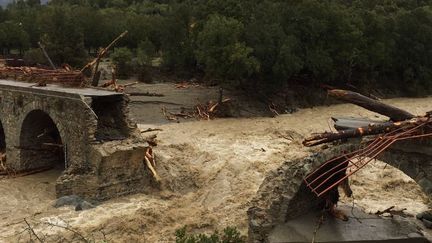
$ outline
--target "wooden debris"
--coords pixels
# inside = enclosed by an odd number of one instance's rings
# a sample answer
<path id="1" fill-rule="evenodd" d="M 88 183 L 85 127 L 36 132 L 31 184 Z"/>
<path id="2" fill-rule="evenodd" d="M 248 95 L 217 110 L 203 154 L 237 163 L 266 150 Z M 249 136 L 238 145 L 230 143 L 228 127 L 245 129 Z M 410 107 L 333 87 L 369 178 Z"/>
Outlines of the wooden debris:
<path id="1" fill-rule="evenodd" d="M 185 119 L 189 118 L 193 118 L 195 116 L 191 115 L 193 114 L 185 113 L 183 109 L 181 112 L 177 113 L 171 112 L 167 112 L 171 115 L 176 117 L 180 117 Z"/>
<path id="2" fill-rule="evenodd" d="M 153 152 L 151 147 L 148 147 L 145 153 L 144 159 L 146 163 L 147 167 L 151 172 L 153 176 L 156 181 L 156 182 L 160 182 L 161 180 L 160 176 L 157 173 L 155 169 L 156 165 Z"/>
<path id="3" fill-rule="evenodd" d="M 222 107 L 231 101 L 231 99 L 227 98 L 223 99 L 220 99 L 223 101 L 214 103 L 213 101 L 209 101 L 205 104 L 200 104 L 196 105 L 196 109 L 197 113 L 194 115 L 199 119 L 209 120 L 219 116 L 218 112 L 222 109 L 224 108 Z"/>
<path id="4" fill-rule="evenodd" d="M 166 95 L 157 93 L 145 92 L 128 92 L 127 94 L 131 96 L 143 96 L 158 97 L 163 97 Z"/>
<path id="5" fill-rule="evenodd" d="M 192 86 L 193 87 L 199 87 L 200 85 L 196 83 L 192 82 L 182 81 L 184 82 L 180 82 L 175 84 L 175 88 L 180 89 L 186 89 Z"/>
<path id="6" fill-rule="evenodd" d="M 327 132 L 316 134 L 312 136 L 307 138 L 303 141 L 303 145 L 308 147 L 343 139 L 373 135 L 392 132 L 398 129 L 409 129 L 425 123 L 431 123 L 431 118 L 426 116 L 427 117 L 420 117 L 409 120 L 397 122 L 373 123 L 369 124 L 368 126 L 356 128 L 357 129 L 344 130 L 337 132 Z"/>
<path id="7" fill-rule="evenodd" d="M 48 146 L 62 148 L 64 147 L 63 144 L 48 143 L 42 143 L 43 146 Z"/>
<path id="8" fill-rule="evenodd" d="M 165 117 L 169 120 L 179 122 L 178 118 L 182 118 L 186 119 L 191 118 L 195 118 L 199 120 L 210 120 L 215 118 L 218 117 L 219 108 L 221 107 L 220 103 L 215 103 L 212 101 L 210 101 L 204 104 L 198 104 L 196 105 L 194 110 L 188 112 L 184 109 L 181 110 L 181 112 L 173 113 L 175 112 L 167 112 L 165 107 L 162 108 L 162 111 Z M 230 99 L 225 99 L 222 104 L 223 104 L 230 101 Z"/>
<path id="9" fill-rule="evenodd" d="M 104 88 L 108 88 L 113 91 L 118 92 L 124 92 L 124 90 L 125 88 L 133 85 L 138 84 L 138 82 L 134 82 L 122 85 L 117 83 L 116 74 L 116 69 L 115 65 L 112 65 L 111 72 L 112 70 L 112 79 L 109 81 L 101 85 L 100 87 Z"/>
<path id="10" fill-rule="evenodd" d="M 344 130 L 356 129 L 356 128 L 368 126 L 370 124 L 381 124 L 386 122 L 384 121 L 376 121 L 364 118 L 355 118 L 351 117 L 347 118 L 343 117 L 332 117 L 331 119 L 333 120 L 334 124 L 334 128 L 339 131 Z"/>
<path id="11" fill-rule="evenodd" d="M 44 69 L 33 67 L 0 67 L 0 79 L 10 79 L 18 81 L 29 82 L 36 83 L 36 86 L 46 86 L 46 84 L 57 84 L 65 86 L 78 87 L 82 87 L 85 83 L 85 77 L 81 72 L 73 70 L 67 69 L 58 69 L 54 70 Z"/>
<path id="12" fill-rule="evenodd" d="M 116 38 L 106 47 L 101 49 L 98 53 L 97 57 L 90 62 L 85 65 L 80 71 L 81 73 L 85 71 L 88 68 L 90 68 L 94 66 L 92 73 L 92 86 L 96 87 L 98 86 L 99 78 L 100 76 L 97 75 L 98 71 L 99 63 L 101 59 L 102 58 L 103 58 L 111 47 L 119 40 L 125 36 L 128 32 L 129 31 L 125 31 L 122 33 Z"/>
<path id="13" fill-rule="evenodd" d="M 387 105 L 354 92 L 343 90 L 330 90 L 329 95 L 342 99 L 389 117 L 397 122 L 371 122 L 365 126 L 368 120 L 356 119 L 348 119 L 332 118 L 335 122 L 335 128 L 341 131 L 335 132 L 326 132 L 312 135 L 311 137 L 306 138 L 303 142 L 303 146 L 315 146 L 321 144 L 343 139 L 388 133 L 400 129 L 405 130 L 424 124 L 429 124 L 431 121 L 431 116 L 428 114 L 422 117 L 415 117 L 410 113 L 393 106 Z M 362 125 L 359 127 L 354 127 L 357 125 Z"/>
<path id="14" fill-rule="evenodd" d="M 316 169 L 304 178 L 306 184 L 318 197 L 325 196 L 329 191 L 333 190 L 349 177 L 364 167 L 392 145 L 399 141 L 414 139 L 428 138 L 432 137 L 432 113 L 429 112 L 424 116 L 415 117 L 411 114 L 403 110 L 380 103 L 352 92 L 340 90 L 331 90 L 336 96 L 345 98 L 349 101 L 371 110 L 387 116 L 394 120 L 405 119 L 401 121 L 392 121 L 375 123 L 371 123 L 366 126 L 355 127 L 355 124 L 365 124 L 365 121 L 356 121 L 342 122 L 343 130 L 336 132 L 326 132 L 313 135 L 303 141 L 303 146 L 313 146 L 343 139 L 373 135 L 379 135 L 372 139 L 364 142 L 367 145 L 353 152 L 346 153 L 328 160 L 323 163 Z M 345 176 L 339 173 L 346 171 Z"/>
<path id="15" fill-rule="evenodd" d="M 158 128 L 149 128 L 140 132 L 143 133 L 157 131 L 164 131 L 162 129 Z"/>
<path id="16" fill-rule="evenodd" d="M 161 108 L 162 112 L 166 119 L 170 121 L 174 121 L 178 122 L 178 118 L 172 115 L 170 115 L 168 114 L 165 106 L 162 106 Z"/>
<path id="17" fill-rule="evenodd" d="M 54 167 L 50 166 L 41 167 L 37 168 L 28 170 L 18 171 L 18 172 L 14 170 L 7 167 L 5 163 L 6 163 L 6 154 L 3 150 L 3 152 L 0 152 L 0 176 L 6 176 L 12 178 L 14 178 L 29 175 L 34 174 L 52 169 Z"/>
<path id="18" fill-rule="evenodd" d="M 46 57 L 50 65 L 53 70 L 56 70 L 56 68 L 54 64 L 46 51 L 44 45 L 40 42 L 38 42 L 38 44 L 45 57 Z"/>
<path id="19" fill-rule="evenodd" d="M 358 93 L 350 91 L 344 90 L 335 89 L 333 90 L 329 90 L 328 93 L 331 96 L 344 101 L 355 104 L 369 110 L 383 115 L 388 117 L 394 121 L 402 121 L 416 117 L 414 115 L 406 111 L 390 105 L 385 104 L 381 102 L 362 95 Z"/>
<path id="20" fill-rule="evenodd" d="M 51 166 L 44 166 L 46 167 L 41 167 L 34 169 L 26 170 L 17 172 L 17 171 L 12 170 L 8 169 L 9 170 L 5 171 L 0 170 L 0 175 L 7 176 L 11 178 L 13 178 L 25 176 L 34 174 L 46 171 L 53 169 L 53 167 Z"/>
<path id="21" fill-rule="evenodd" d="M 203 104 L 199 103 L 192 109 L 188 111 L 183 106 L 180 112 L 170 112 L 166 110 L 166 107 L 162 106 L 162 111 L 167 120 L 179 122 L 178 118 L 182 118 L 186 119 L 191 118 L 195 118 L 199 120 L 209 120 L 214 118 L 223 116 L 223 111 L 230 105 L 227 103 L 231 102 L 231 98 L 225 98 L 219 97 L 220 102 L 215 102 L 211 100 Z"/>
<path id="22" fill-rule="evenodd" d="M 407 208 L 405 208 L 398 210 L 394 209 L 395 207 L 396 206 L 392 206 L 382 211 L 378 210 L 379 211 L 375 212 L 375 215 L 382 215 L 387 214 L 391 217 L 393 217 L 393 215 L 406 216 L 406 214 L 407 213 L 403 212 L 407 210 Z"/>
<path id="23" fill-rule="evenodd" d="M 281 115 L 277 112 L 276 107 L 276 105 L 272 102 L 271 101 L 269 105 L 268 103 L 268 107 L 271 112 L 272 112 L 273 116 L 273 117 Z"/>
<path id="24" fill-rule="evenodd" d="M 151 136 L 145 138 L 145 140 L 149 145 L 153 147 L 157 146 L 157 139 L 156 141 L 157 135 L 155 134 Z"/>

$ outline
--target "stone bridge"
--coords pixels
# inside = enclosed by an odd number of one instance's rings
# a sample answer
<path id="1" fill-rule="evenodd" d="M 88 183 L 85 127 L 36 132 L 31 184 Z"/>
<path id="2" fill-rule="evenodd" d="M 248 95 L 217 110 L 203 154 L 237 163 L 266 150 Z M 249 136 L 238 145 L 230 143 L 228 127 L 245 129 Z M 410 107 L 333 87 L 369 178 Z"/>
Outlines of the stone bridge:
<path id="1" fill-rule="evenodd" d="M 252 201 L 252 207 L 248 210 L 249 224 L 249 235 L 252 242 L 294 242 L 289 240 L 279 241 L 271 240 L 274 235 L 276 225 L 280 233 L 280 226 L 288 224 L 308 214 L 312 211 L 318 210 L 318 205 L 320 201 L 310 190 L 304 183 L 303 178 L 324 162 L 330 159 L 341 155 L 345 153 L 357 150 L 360 146 L 360 139 L 351 139 L 351 142 L 333 146 L 327 149 L 319 150 L 305 158 L 300 158 L 286 161 L 277 169 L 269 173 L 261 185 L 257 195 Z M 424 139 L 422 140 L 408 140 L 401 142 L 397 142 L 382 153 L 376 158 L 397 168 L 416 181 L 426 195 L 432 199 L 432 143 L 431 139 Z M 341 231 L 346 233 L 350 231 L 348 225 L 344 224 Z M 363 237 L 374 235 L 370 230 L 367 232 L 363 232 Z M 353 232 L 361 232 L 361 225 L 354 227 Z M 294 229 L 286 230 L 291 236 L 296 233 Z M 316 218 L 307 223 L 312 226 L 316 224 Z M 418 241 L 411 239 L 405 242 L 424 242 L 422 238 Z M 322 242 L 339 242 L 334 238 L 329 241 L 319 241 Z M 390 223 L 390 226 L 401 225 L 399 221 L 398 223 Z M 332 226 L 330 230 L 333 231 L 339 226 Z M 356 240 L 363 242 L 365 238 Z M 374 225 L 375 228 L 380 226 Z M 310 230 L 311 234 L 314 229 Z"/>
<path id="2" fill-rule="evenodd" d="M 123 194 L 142 191 L 143 185 L 149 182 L 142 160 L 146 145 L 139 138 L 136 126 L 128 117 L 128 99 L 125 95 L 103 90 L 84 88 L 68 88 L 51 85 L 43 87 L 37 87 L 33 84 L 13 81 L 0 80 L 0 151 L 6 152 L 7 159 L 4 166 L 12 173 L 22 173 L 53 168 L 63 171 L 56 183 L 56 190 L 57 196 L 76 194 L 86 198 L 103 199 Z"/>

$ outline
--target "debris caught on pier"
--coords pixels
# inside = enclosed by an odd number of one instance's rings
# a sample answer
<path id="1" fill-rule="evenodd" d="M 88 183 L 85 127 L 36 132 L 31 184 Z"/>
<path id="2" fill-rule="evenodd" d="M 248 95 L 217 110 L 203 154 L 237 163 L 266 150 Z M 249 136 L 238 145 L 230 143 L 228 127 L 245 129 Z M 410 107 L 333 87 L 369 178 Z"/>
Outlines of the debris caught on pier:
<path id="1" fill-rule="evenodd" d="M 147 168 L 149 169 L 153 176 L 156 182 L 160 182 L 161 181 L 161 177 L 158 174 L 155 168 L 156 168 L 156 164 L 152 148 L 150 147 L 149 146 L 146 150 L 145 154 L 144 159 L 146 163 Z"/>

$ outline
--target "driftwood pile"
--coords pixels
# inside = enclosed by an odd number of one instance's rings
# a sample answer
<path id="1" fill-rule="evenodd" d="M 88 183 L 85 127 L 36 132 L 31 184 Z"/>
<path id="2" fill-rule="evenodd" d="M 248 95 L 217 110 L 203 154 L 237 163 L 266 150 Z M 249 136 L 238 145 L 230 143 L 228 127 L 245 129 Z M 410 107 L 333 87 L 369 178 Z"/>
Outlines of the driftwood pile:
<path id="1" fill-rule="evenodd" d="M 33 67 L 0 67 L 0 79 L 10 79 L 18 81 L 30 82 L 35 83 L 39 86 L 45 86 L 52 83 L 59 84 L 63 86 L 78 87 L 82 87 L 85 82 L 85 78 L 83 74 L 78 71 L 72 70 L 68 67 L 65 68 L 52 70 Z"/>
<path id="2" fill-rule="evenodd" d="M 6 67 L 0 67 L 0 79 L 7 79 L 26 82 L 36 83 L 36 86 L 45 86 L 48 84 L 56 84 L 68 87 L 85 87 L 89 85 L 84 73 L 88 69 L 92 69 L 91 82 L 91 86 L 98 87 L 101 72 L 99 70 L 99 64 L 101 60 L 107 53 L 110 48 L 119 40 L 129 32 L 125 31 L 116 38 L 106 47 L 101 49 L 98 53 L 97 57 L 88 63 L 80 70 L 73 70 L 69 65 L 65 65 L 61 68 L 56 68 L 45 50 L 44 46 L 39 42 L 40 47 L 50 64 L 51 69 L 26 66 L 14 67 L 4 66 Z M 108 87 L 112 90 L 118 92 L 123 92 L 125 85 L 117 85 L 114 77 L 110 84 L 102 87 Z M 115 77 L 115 73 L 112 76 Z"/>
<path id="3" fill-rule="evenodd" d="M 232 100 L 229 98 L 223 98 L 223 92 L 221 88 L 219 98 L 217 102 L 210 100 L 204 103 L 199 103 L 195 105 L 193 110 L 188 110 L 183 107 L 180 112 L 171 112 L 167 111 L 166 107 L 162 107 L 162 112 L 164 116 L 165 116 L 167 120 L 179 122 L 179 118 L 187 119 L 192 118 L 199 120 L 210 120 L 219 117 L 228 117 L 230 112 L 230 107 Z"/>
<path id="4" fill-rule="evenodd" d="M 112 77 L 113 78 L 109 81 L 108 81 L 100 86 L 98 87 L 109 89 L 116 92 L 124 92 L 124 90 L 126 87 L 134 85 L 138 83 L 139 82 L 135 82 L 127 84 L 122 85 L 117 83 L 116 72 L 116 67 L 113 65 L 111 69 Z"/>

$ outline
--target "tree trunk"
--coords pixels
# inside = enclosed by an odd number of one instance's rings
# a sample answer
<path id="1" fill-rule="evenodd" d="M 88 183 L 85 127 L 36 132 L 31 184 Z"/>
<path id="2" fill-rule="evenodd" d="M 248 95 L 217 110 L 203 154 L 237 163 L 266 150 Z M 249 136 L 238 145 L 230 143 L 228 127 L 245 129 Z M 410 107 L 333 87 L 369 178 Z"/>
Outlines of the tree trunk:
<path id="1" fill-rule="evenodd" d="M 421 117 L 413 119 L 399 122 L 372 123 L 367 126 L 361 127 L 355 129 L 345 130 L 333 133 L 334 132 L 328 132 L 317 134 L 305 139 L 302 144 L 309 147 L 331 142 L 337 140 L 357 137 L 361 137 L 370 135 L 374 135 L 391 132 L 402 127 L 407 128 L 411 128 L 423 123 L 429 122 L 430 117 Z"/>
<path id="2" fill-rule="evenodd" d="M 389 117 L 393 121 L 401 121 L 410 119 L 415 117 L 414 115 L 404 110 L 383 103 L 373 99 L 367 97 L 355 92 L 344 90 L 335 89 L 333 90 L 329 90 L 328 93 L 331 96 L 344 101 L 360 106 L 366 109 L 383 115 Z"/>

